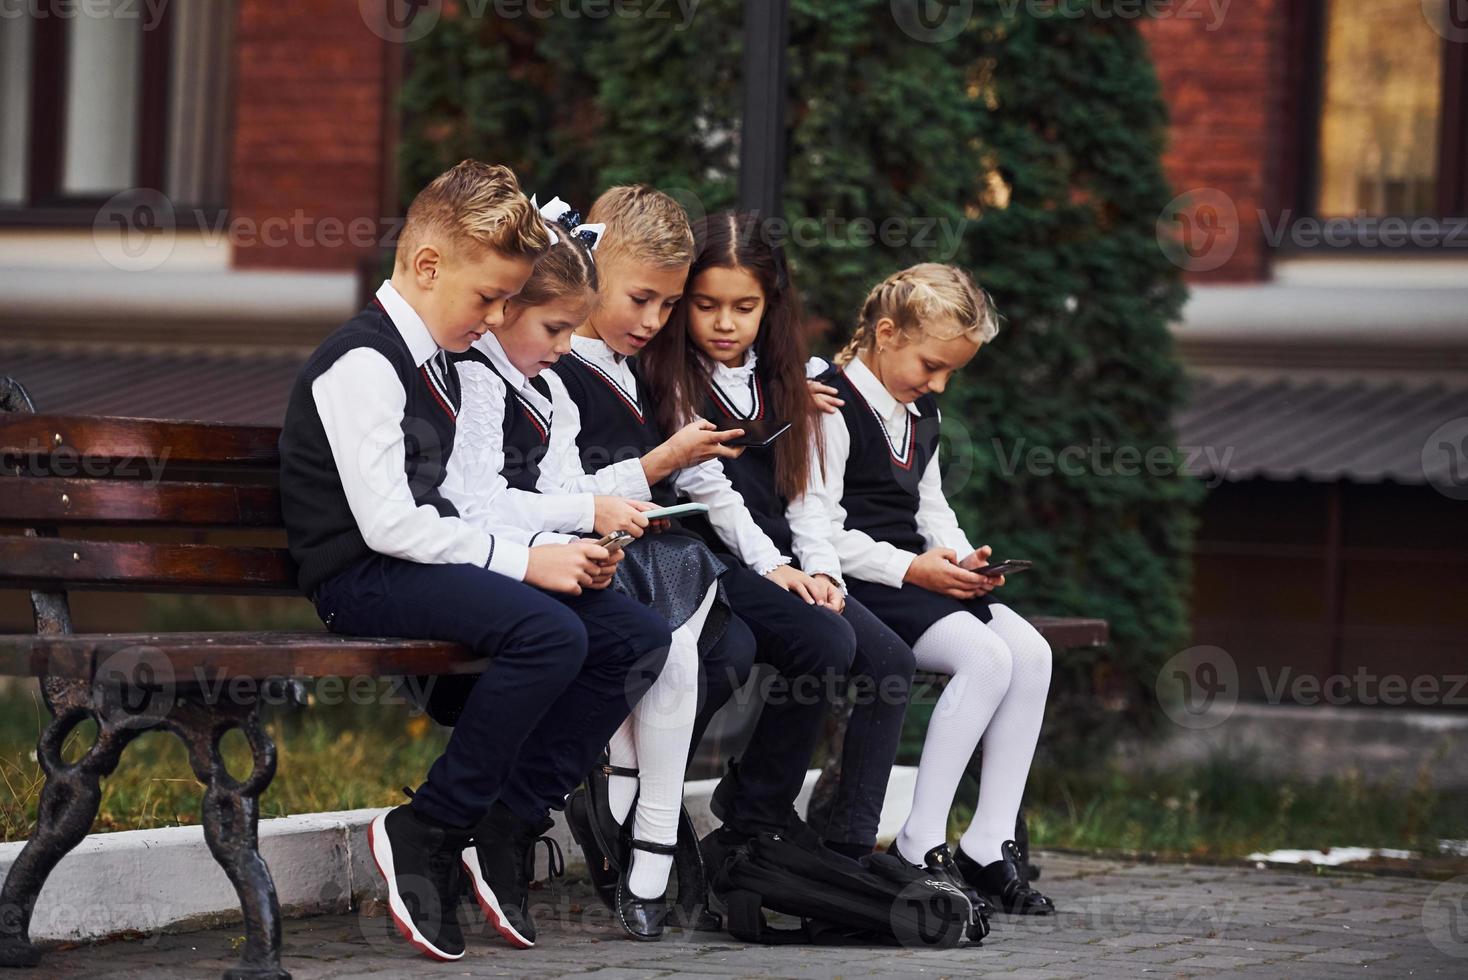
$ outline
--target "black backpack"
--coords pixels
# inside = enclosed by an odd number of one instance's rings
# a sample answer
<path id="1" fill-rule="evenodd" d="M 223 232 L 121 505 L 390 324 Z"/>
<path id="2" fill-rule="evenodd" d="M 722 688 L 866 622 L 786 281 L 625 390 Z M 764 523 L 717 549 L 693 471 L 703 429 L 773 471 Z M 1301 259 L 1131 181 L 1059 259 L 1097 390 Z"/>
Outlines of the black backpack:
<path id="1" fill-rule="evenodd" d="M 967 936 L 976 943 L 989 933 L 988 921 L 954 885 L 939 882 L 889 854 L 874 854 L 857 861 L 826 849 L 810 829 L 796 822 L 784 835 L 762 834 L 735 850 L 720 868 L 713 869 L 713 891 L 726 906 L 728 932 L 741 941 L 765 944 L 882 945 L 943 949 L 955 947 Z M 767 923 L 763 908 L 801 918 L 800 928 L 773 928 Z"/>

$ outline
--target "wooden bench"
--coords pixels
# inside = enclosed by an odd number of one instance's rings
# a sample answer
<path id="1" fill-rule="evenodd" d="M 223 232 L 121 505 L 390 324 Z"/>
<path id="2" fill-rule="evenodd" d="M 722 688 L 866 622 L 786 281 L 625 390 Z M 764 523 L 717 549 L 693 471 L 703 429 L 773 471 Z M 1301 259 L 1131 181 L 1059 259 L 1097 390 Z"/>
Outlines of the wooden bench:
<path id="1" fill-rule="evenodd" d="M 29 941 L 29 926 L 37 897 L 54 865 L 89 833 L 101 802 L 100 780 L 114 771 L 125 746 L 144 731 L 168 730 L 184 741 L 194 775 L 206 787 L 201 821 L 208 846 L 238 892 L 246 932 L 239 964 L 227 977 L 289 978 L 280 963 L 281 925 L 275 888 L 257 846 L 258 802 L 276 768 L 276 748 L 259 719 L 264 684 L 319 677 L 477 674 L 487 665 L 461 646 L 428 641 L 342 638 L 323 632 L 210 632 L 155 634 L 74 634 L 67 590 L 296 595 L 295 568 L 284 546 L 277 483 L 277 428 L 133 419 L 36 415 L 21 385 L 0 377 L 0 588 L 30 590 L 35 634 L 0 636 L 0 675 L 37 676 L 52 719 L 39 739 L 37 758 L 45 776 L 36 827 L 0 888 L 0 966 L 34 966 L 41 951 Z M 220 738 L 237 727 L 248 739 L 254 770 L 241 781 L 229 775 L 219 753 Z M 60 754 L 65 736 L 87 718 L 97 725 L 96 741 L 81 759 L 68 765 Z M 197 543 L 205 531 L 229 531 L 249 544 Z"/>
<path id="2" fill-rule="evenodd" d="M 279 502 L 277 428 L 121 418 L 38 415 L 20 384 L 0 376 L 0 588 L 30 590 L 35 634 L 0 636 L 0 675 L 37 677 L 52 718 L 38 742 L 37 759 L 46 777 L 34 830 L 0 888 L 0 966 L 35 966 L 42 951 L 28 939 L 36 899 L 53 867 L 91 830 L 101 800 L 100 780 L 113 772 L 126 745 L 145 731 L 170 731 L 184 741 L 195 777 L 206 787 L 201 816 L 206 842 L 238 893 L 246 931 L 238 966 L 224 974 L 231 978 L 289 978 L 280 963 L 281 917 L 272 878 L 257 849 L 258 800 L 275 774 L 276 748 L 260 721 L 259 704 L 275 694 L 264 685 L 322 677 L 478 674 L 488 665 L 462 646 L 429 641 L 339 637 L 323 632 L 203 632 L 152 634 L 75 634 L 66 593 L 71 590 L 124 590 L 137 592 L 296 595 L 295 568 L 284 546 Z M 1056 648 L 1104 642 L 1104 621 L 1049 619 L 1036 622 Z M 232 729 L 241 729 L 250 746 L 254 769 L 243 781 L 230 776 L 219 754 L 220 739 Z M 96 741 L 81 759 L 68 765 L 60 754 L 66 735 L 87 718 L 97 725 Z M 250 543 L 199 543 L 202 532 L 227 532 Z"/>

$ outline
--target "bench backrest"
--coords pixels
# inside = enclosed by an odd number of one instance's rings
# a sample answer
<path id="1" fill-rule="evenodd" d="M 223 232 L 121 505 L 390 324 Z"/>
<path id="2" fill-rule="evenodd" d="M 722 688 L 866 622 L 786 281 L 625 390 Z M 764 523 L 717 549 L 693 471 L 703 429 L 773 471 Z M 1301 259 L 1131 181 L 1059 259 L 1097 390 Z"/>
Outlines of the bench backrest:
<path id="1" fill-rule="evenodd" d="M 117 589 L 156 592 L 219 592 L 243 594 L 295 594 L 296 570 L 284 546 L 278 487 L 278 428 L 144 419 L 31 414 L 22 388 L 10 385 L 7 410 L 0 413 L 0 586 L 46 590 Z M 231 533 L 212 535 L 229 543 L 200 541 L 208 531 Z"/>

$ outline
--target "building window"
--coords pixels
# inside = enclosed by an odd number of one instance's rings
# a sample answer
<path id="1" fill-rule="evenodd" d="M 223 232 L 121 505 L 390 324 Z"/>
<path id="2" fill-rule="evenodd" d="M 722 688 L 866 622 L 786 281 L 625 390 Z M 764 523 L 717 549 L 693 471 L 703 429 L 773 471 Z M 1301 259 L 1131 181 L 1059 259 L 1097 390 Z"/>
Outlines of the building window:
<path id="1" fill-rule="evenodd" d="M 227 203 L 231 48 L 236 0 L 193 0 L 186 4 L 148 5 L 121 0 L 92 0 L 63 17 L 43 5 L 27 16 L 0 18 L 0 217 L 39 222 L 85 216 L 118 192 L 143 188 L 161 191 L 177 205 L 219 208 Z"/>
<path id="2" fill-rule="evenodd" d="M 1430 28 L 1418 3 L 1331 0 L 1327 9 L 1320 128 L 1318 214 L 1322 217 L 1434 215 L 1437 211 L 1438 169 L 1442 122 L 1444 39 Z"/>

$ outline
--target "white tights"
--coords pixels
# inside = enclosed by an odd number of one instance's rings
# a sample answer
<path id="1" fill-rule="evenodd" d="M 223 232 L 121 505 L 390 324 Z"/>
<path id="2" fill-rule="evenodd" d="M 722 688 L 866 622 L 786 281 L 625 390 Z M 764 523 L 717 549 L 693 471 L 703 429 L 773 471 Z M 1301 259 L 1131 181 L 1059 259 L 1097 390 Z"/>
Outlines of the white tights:
<path id="1" fill-rule="evenodd" d="M 1004 605 L 993 604 L 991 622 L 986 624 L 967 612 L 954 613 L 933 624 L 913 645 L 918 669 L 948 674 L 951 678 L 935 709 L 927 731 L 919 768 L 912 811 L 897 840 L 899 851 L 910 861 L 921 862 L 926 852 L 946 840 L 947 820 L 959 782 L 981 738 L 984 746 L 979 797 L 973 820 L 959 842 L 960 849 L 981 866 L 1002 859 L 1002 843 L 1013 838 L 1020 803 L 1042 723 L 1051 673 L 1051 650 L 1046 640 L 1024 619 Z"/>
<path id="2" fill-rule="evenodd" d="M 718 590 L 715 582 L 692 617 L 674 631 L 667 661 L 659 676 L 609 742 L 609 762 L 615 766 L 639 769 L 639 778 L 612 776 L 609 780 L 611 810 L 619 822 L 624 822 L 635 798 L 637 805 L 632 837 L 654 843 L 675 844 L 677 839 L 677 824 L 691 737 L 697 711 L 700 663 L 697 642 Z M 664 895 L 674 858 L 634 849 L 627 885 L 635 896 L 650 899 Z"/>

